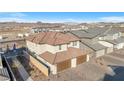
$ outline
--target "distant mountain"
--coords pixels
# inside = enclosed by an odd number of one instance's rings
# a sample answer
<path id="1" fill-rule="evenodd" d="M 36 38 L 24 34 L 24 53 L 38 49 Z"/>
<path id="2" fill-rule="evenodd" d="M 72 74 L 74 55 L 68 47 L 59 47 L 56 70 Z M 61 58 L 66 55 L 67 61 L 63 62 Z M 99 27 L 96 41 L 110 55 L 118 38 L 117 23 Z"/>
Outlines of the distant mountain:
<path id="1" fill-rule="evenodd" d="M 64 24 L 71 25 L 77 25 L 81 23 L 73 22 L 64 22 Z"/>

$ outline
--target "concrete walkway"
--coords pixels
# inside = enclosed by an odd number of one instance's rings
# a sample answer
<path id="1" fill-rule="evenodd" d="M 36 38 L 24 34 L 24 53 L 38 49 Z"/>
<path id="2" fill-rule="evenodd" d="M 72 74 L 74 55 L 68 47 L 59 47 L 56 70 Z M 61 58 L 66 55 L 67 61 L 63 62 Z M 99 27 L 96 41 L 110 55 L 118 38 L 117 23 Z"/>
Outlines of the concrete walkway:
<path id="1" fill-rule="evenodd" d="M 12 59 L 15 65 L 18 69 L 18 70 L 24 81 L 32 81 L 31 77 L 29 75 L 23 66 L 18 60 L 17 58 L 14 58 Z"/>

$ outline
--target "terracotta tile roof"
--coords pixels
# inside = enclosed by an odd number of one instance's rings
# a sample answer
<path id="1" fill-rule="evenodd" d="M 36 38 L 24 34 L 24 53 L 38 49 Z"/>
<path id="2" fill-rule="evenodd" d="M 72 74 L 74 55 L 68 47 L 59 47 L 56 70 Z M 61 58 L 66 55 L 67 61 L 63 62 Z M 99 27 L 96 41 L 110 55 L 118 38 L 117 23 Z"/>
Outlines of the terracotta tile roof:
<path id="1" fill-rule="evenodd" d="M 67 49 L 69 50 L 66 51 L 58 52 L 54 54 L 50 53 L 51 52 L 46 52 L 39 55 L 39 56 L 48 62 L 52 64 L 56 64 L 63 61 L 77 57 L 82 55 L 86 55 L 86 51 L 85 53 L 83 50 L 76 48 L 71 48 L 73 47 Z"/>
<path id="2" fill-rule="evenodd" d="M 45 44 L 56 45 L 68 43 L 71 41 L 76 41 L 80 39 L 78 38 L 77 37 L 73 35 L 69 35 L 58 32 L 40 32 L 42 33 L 38 33 L 28 37 L 27 40 L 33 42 L 37 44 Z"/>

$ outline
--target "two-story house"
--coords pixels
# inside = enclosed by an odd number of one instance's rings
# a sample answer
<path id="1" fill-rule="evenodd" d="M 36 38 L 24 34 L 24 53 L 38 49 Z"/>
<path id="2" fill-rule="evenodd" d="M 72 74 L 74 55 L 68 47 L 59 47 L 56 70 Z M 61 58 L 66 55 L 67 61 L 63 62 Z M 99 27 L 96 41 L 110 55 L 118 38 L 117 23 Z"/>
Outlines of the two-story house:
<path id="1" fill-rule="evenodd" d="M 115 28 L 111 28 L 106 31 L 100 36 L 99 37 L 99 41 L 100 39 L 99 43 L 105 46 L 111 48 L 108 50 L 112 50 L 112 48 L 116 49 L 120 49 L 123 48 L 124 44 L 124 37 L 123 37 L 121 32 Z"/>
<path id="2" fill-rule="evenodd" d="M 80 39 L 76 37 L 73 35 L 69 35 L 58 32 L 40 32 L 42 33 L 38 33 L 31 36 L 27 38 L 26 42 L 27 44 L 28 49 L 32 52 L 34 52 L 34 53 L 37 57 L 38 58 L 45 64 L 50 67 L 50 72 L 51 70 L 52 74 L 57 74 L 57 72 L 59 72 L 68 68 L 76 67 L 77 65 L 82 63 L 86 61 L 88 61 L 88 59 L 89 59 L 87 54 L 79 48 Z"/>
<path id="3" fill-rule="evenodd" d="M 99 37 L 100 40 L 113 40 L 118 38 L 121 37 L 121 32 L 114 28 L 111 28 L 107 30 L 101 35 Z"/>
<path id="4" fill-rule="evenodd" d="M 89 51 L 90 59 L 92 59 L 92 57 L 99 57 L 104 55 L 107 47 L 106 47 L 98 42 L 99 40 L 98 36 L 105 31 L 104 30 L 104 29 L 99 28 L 98 30 L 98 28 L 92 29 L 94 28 L 90 29 L 77 31 L 71 31 L 66 34 L 72 34 L 81 39 L 80 47 L 81 49 Z"/>
<path id="5" fill-rule="evenodd" d="M 49 29 L 45 27 L 36 27 L 31 29 L 31 33 L 37 33 L 49 31 Z"/>

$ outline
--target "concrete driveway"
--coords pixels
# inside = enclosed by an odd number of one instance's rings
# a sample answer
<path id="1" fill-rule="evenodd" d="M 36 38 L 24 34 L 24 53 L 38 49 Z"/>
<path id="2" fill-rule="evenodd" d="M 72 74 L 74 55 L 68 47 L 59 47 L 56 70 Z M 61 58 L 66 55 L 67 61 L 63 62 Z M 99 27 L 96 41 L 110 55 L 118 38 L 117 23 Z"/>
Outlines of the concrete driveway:
<path id="1" fill-rule="evenodd" d="M 124 48 L 123 50 L 119 50 L 114 52 L 110 54 L 105 55 L 102 57 L 104 61 L 105 64 L 109 65 L 109 68 L 110 66 L 113 70 L 115 74 L 116 75 L 111 76 L 109 75 L 105 75 L 104 80 L 107 81 L 124 81 Z"/>
<path id="2" fill-rule="evenodd" d="M 62 81 L 90 81 L 103 80 L 106 74 L 109 72 L 111 73 L 111 70 L 108 68 L 103 68 L 98 65 L 98 64 L 93 61 L 94 62 L 86 62 L 77 66 L 76 68 L 72 68 L 65 70 L 64 71 L 59 73 L 60 74 L 55 75 L 51 75 L 49 78 L 49 80 L 53 80 L 57 81 L 55 80 Z"/>
<path id="3" fill-rule="evenodd" d="M 104 61 L 105 64 L 112 66 L 124 66 L 124 58 L 120 58 L 116 56 L 111 55 L 109 54 L 110 55 L 105 55 L 102 57 Z"/>

